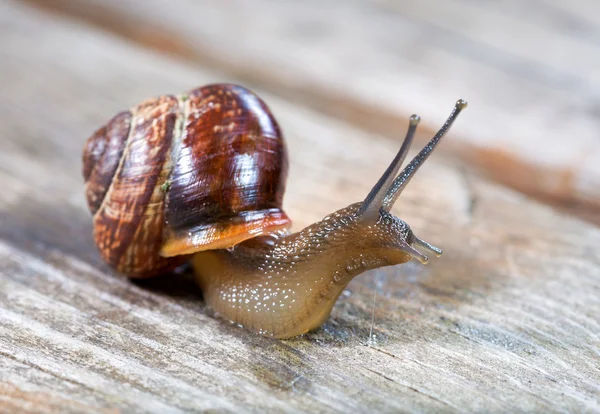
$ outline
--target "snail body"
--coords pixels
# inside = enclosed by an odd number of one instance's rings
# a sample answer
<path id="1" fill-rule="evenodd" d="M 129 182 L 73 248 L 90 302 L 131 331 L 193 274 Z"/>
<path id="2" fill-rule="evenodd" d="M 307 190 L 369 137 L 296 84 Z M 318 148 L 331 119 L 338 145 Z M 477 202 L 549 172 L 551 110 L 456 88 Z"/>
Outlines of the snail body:
<path id="1" fill-rule="evenodd" d="M 410 238 L 408 226 L 388 213 L 383 220 L 391 227 L 392 221 L 397 227 L 389 231 L 383 226 L 370 225 L 364 222 L 358 214 L 360 207 L 358 203 L 336 212 L 299 232 L 281 237 L 264 237 L 241 243 L 233 249 L 200 252 L 193 257 L 192 263 L 206 302 L 217 314 L 239 325 L 264 335 L 286 338 L 302 334 L 319 327 L 327 318 L 339 295 L 353 278 L 366 270 L 407 262 L 413 257 L 398 246 L 393 246 L 394 241 L 402 243 L 397 235 Z M 382 246 L 377 242 L 385 237 L 391 241 L 392 245 Z"/>
<path id="2" fill-rule="evenodd" d="M 365 199 L 338 211 L 296 233 L 287 232 L 292 222 L 281 208 L 288 165 L 286 148 L 280 128 L 264 102 L 250 91 L 238 85 L 218 84 L 198 88 L 183 96 L 164 96 L 150 100 L 116 116 L 89 139 L 84 150 L 84 173 L 89 208 L 94 216 L 94 237 L 103 258 L 120 272 L 132 277 L 148 277 L 167 272 L 190 259 L 207 304 L 220 316 L 263 335 L 286 338 L 305 333 L 320 326 L 327 318 L 337 298 L 352 278 L 369 269 L 404 263 L 415 258 L 425 263 L 427 259 L 416 247 L 440 255 L 441 250 L 417 238 L 406 223 L 389 212 L 402 190 L 448 130 L 467 102 L 460 100 L 445 124 L 424 149 L 398 174 L 412 141 L 419 119 L 412 115 L 406 138 L 392 163 Z"/>

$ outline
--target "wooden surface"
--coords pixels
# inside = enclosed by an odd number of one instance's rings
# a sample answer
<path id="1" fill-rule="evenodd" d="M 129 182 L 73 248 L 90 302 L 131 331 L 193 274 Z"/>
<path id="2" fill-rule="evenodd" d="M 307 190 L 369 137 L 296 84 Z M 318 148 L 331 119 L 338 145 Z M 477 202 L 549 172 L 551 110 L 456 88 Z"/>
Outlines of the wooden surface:
<path id="1" fill-rule="evenodd" d="M 481 411 L 494 412 L 600 412 L 600 230 L 593 225 L 565 215 L 482 178 L 442 153 L 435 155 L 413 181 L 394 210 L 423 238 L 443 247 L 446 255 L 427 266 L 414 263 L 362 275 L 350 284 L 324 328 L 302 338 L 280 341 L 259 337 L 210 317 L 189 275 L 170 275 L 151 281 L 133 282 L 112 273 L 100 260 L 91 236 L 91 222 L 83 197 L 80 152 L 86 136 L 118 111 L 156 94 L 183 91 L 204 83 L 225 80 L 240 81 L 217 66 L 171 58 L 140 44 L 94 28 L 84 22 L 16 2 L 3 0 L 0 10 L 0 350 L 0 410 L 6 412 L 176 412 L 211 410 L 222 412 L 298 411 L 315 412 Z M 323 217 L 327 213 L 364 197 L 396 150 L 399 143 L 299 105 L 292 87 L 278 97 L 271 93 L 280 81 L 253 77 L 251 86 L 269 103 L 287 135 L 292 162 L 285 205 L 297 229 Z M 434 126 L 442 123 L 456 97 L 465 96 L 459 84 L 431 93 L 412 93 L 418 112 Z M 482 102 L 473 102 L 443 146 L 465 138 L 478 122 L 477 105 L 493 105 L 481 94 Z M 522 117 L 514 131 L 548 128 L 541 117 L 529 123 Z M 404 117 L 414 110 L 397 102 L 394 107 Z M 590 13 L 579 16 L 593 30 L 595 17 Z M 353 13 L 367 7 L 355 1 L 345 11 Z M 374 292 L 377 296 L 373 326 L 371 320 Z M 250 68 L 258 58 L 245 56 Z M 368 342 L 371 325 L 376 340 Z M 332 70 L 324 63 L 322 76 Z M 544 24 L 544 14 L 533 20 Z M 184 20 L 192 13 L 178 12 Z M 560 168 L 549 161 L 551 171 Z"/>

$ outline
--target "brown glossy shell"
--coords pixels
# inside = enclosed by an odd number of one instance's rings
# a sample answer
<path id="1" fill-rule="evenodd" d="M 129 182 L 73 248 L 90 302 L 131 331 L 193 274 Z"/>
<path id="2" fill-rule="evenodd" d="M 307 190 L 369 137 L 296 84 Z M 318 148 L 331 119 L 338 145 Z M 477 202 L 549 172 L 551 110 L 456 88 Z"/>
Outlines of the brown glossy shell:
<path id="1" fill-rule="evenodd" d="M 273 232 L 290 226 L 291 222 L 281 208 L 288 166 L 286 148 L 279 126 L 263 101 L 250 91 L 240 86 L 228 84 L 202 86 L 183 96 L 164 96 L 148 100 L 128 111 L 120 113 L 88 139 L 83 154 L 83 171 L 89 208 L 93 215 L 95 240 L 103 258 L 121 272 L 133 277 L 145 277 L 162 273 L 179 265 L 186 259 L 185 255 L 203 250 L 225 248 L 261 234 Z"/>

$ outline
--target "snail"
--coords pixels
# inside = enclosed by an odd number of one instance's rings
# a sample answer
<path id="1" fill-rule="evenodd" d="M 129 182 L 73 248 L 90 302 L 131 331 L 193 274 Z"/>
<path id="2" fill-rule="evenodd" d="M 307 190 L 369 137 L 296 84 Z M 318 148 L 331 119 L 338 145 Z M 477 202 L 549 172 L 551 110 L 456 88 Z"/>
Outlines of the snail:
<path id="1" fill-rule="evenodd" d="M 190 260 L 207 305 L 220 317 L 266 336 L 289 338 L 316 329 L 327 319 L 336 300 L 351 279 L 367 270 L 406 262 L 414 258 L 425 264 L 429 258 L 418 249 L 440 256 L 443 251 L 414 235 L 408 224 L 391 214 L 390 209 L 415 173 L 431 153 L 467 104 L 460 99 L 442 128 L 410 163 L 400 172 L 420 119 L 415 115 L 411 116 L 406 136 L 395 158 L 364 200 L 337 211 L 296 233 L 288 232 L 291 221 L 282 208 L 288 165 L 286 146 L 279 126 L 265 103 L 252 92 L 240 85 L 217 84 L 200 87 L 180 96 L 166 95 L 151 99 L 115 116 L 88 139 L 83 152 L 83 173 L 88 206 L 93 216 L 94 238 L 103 260 L 128 277 L 143 278 L 162 274 Z"/>

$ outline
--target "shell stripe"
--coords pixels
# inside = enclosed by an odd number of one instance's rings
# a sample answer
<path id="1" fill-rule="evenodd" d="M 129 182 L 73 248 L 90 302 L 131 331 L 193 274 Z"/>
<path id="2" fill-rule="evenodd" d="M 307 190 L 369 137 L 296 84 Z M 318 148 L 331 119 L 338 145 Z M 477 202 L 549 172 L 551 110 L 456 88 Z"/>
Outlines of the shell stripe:
<path id="1" fill-rule="evenodd" d="M 132 124 L 127 144 L 118 169 L 102 206 L 95 216 L 95 230 L 96 242 L 104 258 L 124 273 L 137 275 L 145 273 L 149 269 L 156 269 L 157 253 L 162 237 L 163 218 L 162 195 L 157 185 L 160 176 L 164 174 L 163 169 L 169 151 L 179 105 L 177 99 L 171 96 L 165 96 L 148 100 L 132 110 Z"/>
<path id="2" fill-rule="evenodd" d="M 165 258 L 159 255 L 163 239 L 164 217 L 165 206 L 164 202 L 165 196 L 165 190 L 161 186 L 168 181 L 172 172 L 173 160 L 172 153 L 176 151 L 181 134 L 182 119 L 184 115 L 181 99 L 177 97 L 176 108 L 171 108 L 170 114 L 162 115 L 170 117 L 175 114 L 172 126 L 166 126 L 166 129 L 161 128 L 159 124 L 153 124 L 151 133 L 151 137 L 164 135 L 166 141 L 170 135 L 170 142 L 164 141 L 164 158 L 156 163 L 163 166 L 154 184 L 152 193 L 139 225 L 128 249 L 121 259 L 119 267 L 123 269 L 128 269 L 129 273 L 141 273 L 145 275 L 163 273 L 188 259 L 184 256 Z"/>

